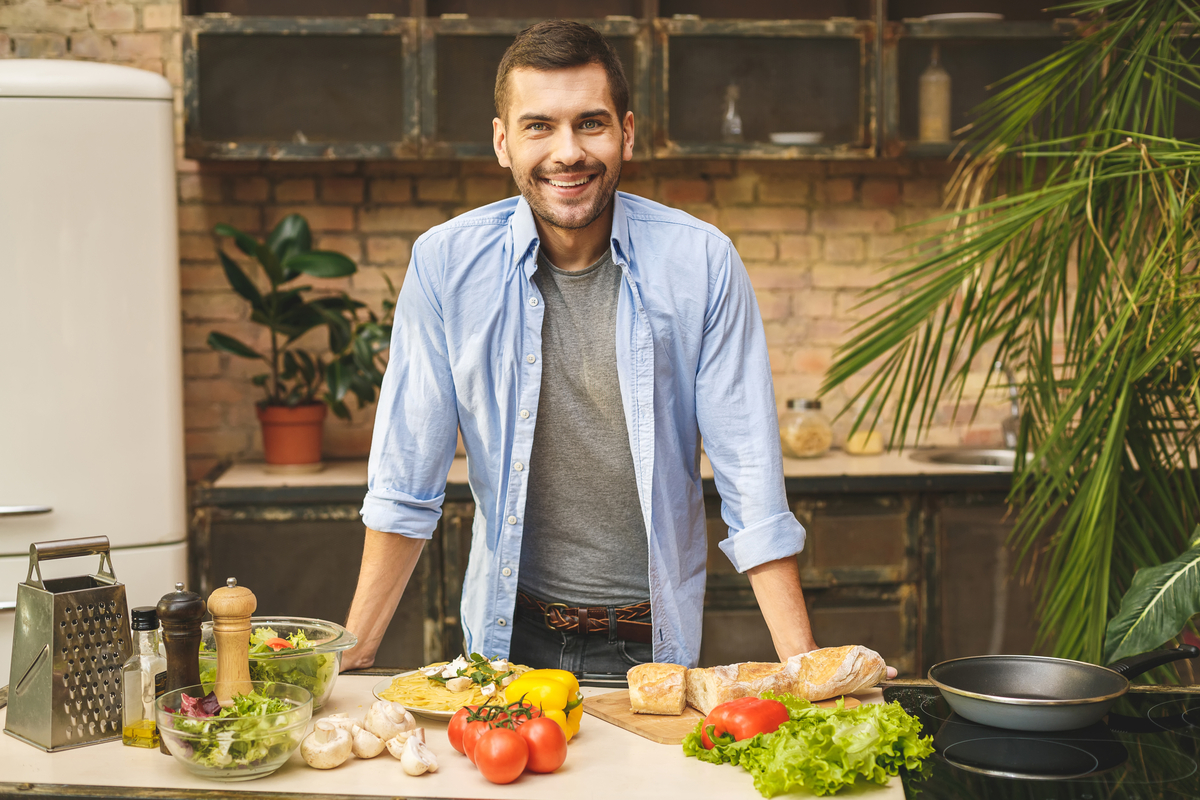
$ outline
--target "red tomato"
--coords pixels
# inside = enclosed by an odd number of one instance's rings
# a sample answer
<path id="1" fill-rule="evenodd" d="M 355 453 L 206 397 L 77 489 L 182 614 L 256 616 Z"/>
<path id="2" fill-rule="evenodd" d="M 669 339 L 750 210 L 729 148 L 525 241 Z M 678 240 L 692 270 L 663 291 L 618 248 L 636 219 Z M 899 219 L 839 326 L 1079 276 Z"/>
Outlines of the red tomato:
<path id="1" fill-rule="evenodd" d="M 529 752 L 527 767 L 530 771 L 537 773 L 552 773 L 564 763 L 567 753 L 567 741 L 562 728 L 554 721 L 548 718 L 535 718 L 519 726 L 517 731 L 527 744 Z"/>
<path id="2" fill-rule="evenodd" d="M 264 641 L 264 644 L 276 651 L 283 649 L 294 649 L 294 646 L 285 639 L 277 637 L 273 637 Z"/>
<path id="3" fill-rule="evenodd" d="M 476 763 L 475 754 L 476 745 L 482 734 L 488 730 L 488 724 L 483 721 L 473 721 L 465 724 L 463 732 L 462 741 L 464 753 L 472 763 Z"/>
<path id="4" fill-rule="evenodd" d="M 477 706 L 466 706 L 455 713 L 448 724 L 448 737 L 453 748 L 457 751 L 465 755 L 465 749 L 463 743 L 463 735 L 467 721 L 467 717 L 471 711 L 477 708 Z"/>
<path id="5" fill-rule="evenodd" d="M 516 731 L 506 728 L 496 728 L 485 731 L 479 738 L 474 750 L 475 762 L 481 773 L 488 781 L 498 784 L 512 783 L 524 770 L 529 757 L 529 748 L 524 738 Z"/>

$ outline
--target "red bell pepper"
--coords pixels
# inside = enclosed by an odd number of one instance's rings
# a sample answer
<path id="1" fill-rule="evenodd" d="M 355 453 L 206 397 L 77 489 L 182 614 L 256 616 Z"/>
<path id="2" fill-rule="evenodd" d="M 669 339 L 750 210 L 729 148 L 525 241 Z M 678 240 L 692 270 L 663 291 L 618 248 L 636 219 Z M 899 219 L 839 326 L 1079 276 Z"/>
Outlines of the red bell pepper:
<path id="1" fill-rule="evenodd" d="M 718 705 L 705 718 L 702 730 L 702 744 L 707 749 L 712 749 L 715 744 L 728 744 L 750 738 L 761 733 L 773 733 L 782 724 L 790 719 L 786 706 L 779 701 L 749 697 L 745 697 Z"/>

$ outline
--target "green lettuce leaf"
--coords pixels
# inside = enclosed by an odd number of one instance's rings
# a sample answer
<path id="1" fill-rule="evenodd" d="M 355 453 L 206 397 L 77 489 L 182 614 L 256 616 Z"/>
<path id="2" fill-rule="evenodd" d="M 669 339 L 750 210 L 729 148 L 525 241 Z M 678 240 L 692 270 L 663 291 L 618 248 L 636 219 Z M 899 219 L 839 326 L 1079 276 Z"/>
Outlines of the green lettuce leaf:
<path id="1" fill-rule="evenodd" d="M 702 722 L 682 743 L 685 754 L 713 763 L 728 763 L 741 766 L 752 774 L 755 786 L 765 798 L 803 788 L 817 795 L 829 795 L 854 784 L 859 778 L 882 785 L 902 769 L 920 770 L 923 759 L 933 752 L 932 738 L 920 736 L 921 728 L 919 721 L 905 712 L 899 704 L 866 704 L 847 710 L 840 698 L 835 708 L 824 709 L 789 695 L 776 696 L 766 693 L 764 697 L 780 700 L 788 707 L 790 719 L 775 732 L 706 750 L 701 741 Z"/>

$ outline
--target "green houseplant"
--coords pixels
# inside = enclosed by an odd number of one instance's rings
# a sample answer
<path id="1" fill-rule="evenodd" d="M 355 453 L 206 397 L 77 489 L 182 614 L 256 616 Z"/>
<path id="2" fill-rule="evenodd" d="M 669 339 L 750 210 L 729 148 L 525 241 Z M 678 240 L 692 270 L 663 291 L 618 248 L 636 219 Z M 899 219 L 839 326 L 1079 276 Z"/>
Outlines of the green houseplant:
<path id="1" fill-rule="evenodd" d="M 263 242 L 225 223 L 214 227 L 215 234 L 231 238 L 238 249 L 255 260 L 267 282 L 266 292 L 218 245 L 218 255 L 231 288 L 251 305 L 250 320 L 266 328 L 270 351 L 264 352 L 220 331 L 211 332 L 207 341 L 211 348 L 239 357 L 264 362 L 266 370 L 251 379 L 265 394 L 256 406 L 263 427 L 265 459 L 269 465 L 320 465 L 321 428 L 328 407 L 343 420 L 351 418 L 345 397 L 353 393 L 360 409 L 375 399 L 376 389 L 381 385 L 395 304 L 386 300 L 381 316 L 367 309 L 366 305 L 343 292 L 310 298 L 311 285 L 296 284 L 299 277 L 336 278 L 354 274 L 357 269 L 353 261 L 343 254 L 312 249 L 312 232 L 302 215 L 292 214 L 280 221 Z M 300 345 L 301 337 L 322 328 L 328 335 L 328 353 L 314 352 Z"/>
<path id="2" fill-rule="evenodd" d="M 1039 604 L 1039 647 L 1061 656 L 1094 661 L 1116 657 L 1118 647 L 1105 647 L 1106 620 L 1116 614 L 1137 570 L 1169 561 L 1188 548 L 1200 511 L 1196 469 L 1200 459 L 1200 230 L 1197 226 L 1200 145 L 1175 137 L 1176 112 L 1198 105 L 1197 40 L 1189 34 L 1200 21 L 1196 0 L 1088 0 L 1067 7 L 1083 21 L 1079 34 L 1054 54 L 1009 77 L 977 111 L 969 148 L 948 188 L 950 212 L 932 223 L 940 226 L 868 299 L 886 298 L 890 304 L 861 325 L 826 375 L 826 391 L 859 374 L 866 378 L 857 398 L 895 401 L 894 445 L 929 428 L 941 405 L 963 402 L 972 364 L 1002 362 L 1017 371 L 1022 413 L 1011 501 L 1016 510 L 1013 541 L 1034 575 Z M 1189 569 L 1174 570 L 1191 579 L 1191 611 L 1200 611 L 1200 583 Z"/>

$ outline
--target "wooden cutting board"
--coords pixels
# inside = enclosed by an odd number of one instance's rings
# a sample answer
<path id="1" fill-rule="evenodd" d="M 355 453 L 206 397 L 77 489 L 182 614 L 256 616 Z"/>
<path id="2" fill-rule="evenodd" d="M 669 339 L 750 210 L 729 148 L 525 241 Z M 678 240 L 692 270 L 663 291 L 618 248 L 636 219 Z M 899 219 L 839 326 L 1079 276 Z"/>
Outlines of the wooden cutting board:
<path id="1" fill-rule="evenodd" d="M 705 715 L 690 706 L 686 707 L 682 715 L 672 716 L 637 714 L 632 712 L 627 689 L 609 693 L 584 697 L 583 711 L 604 721 L 658 743 L 676 745 L 681 744 L 684 738 L 693 731 Z M 846 707 L 851 708 L 861 703 L 853 697 L 846 697 Z M 815 704 L 822 707 L 834 707 L 836 698 Z"/>

